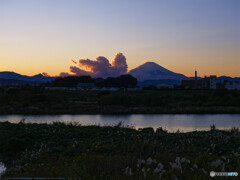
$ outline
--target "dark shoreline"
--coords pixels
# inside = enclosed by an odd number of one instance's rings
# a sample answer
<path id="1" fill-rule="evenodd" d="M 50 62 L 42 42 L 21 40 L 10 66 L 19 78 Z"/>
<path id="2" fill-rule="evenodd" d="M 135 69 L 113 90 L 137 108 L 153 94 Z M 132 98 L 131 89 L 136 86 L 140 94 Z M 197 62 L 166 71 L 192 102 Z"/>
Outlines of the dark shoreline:
<path id="1" fill-rule="evenodd" d="M 131 115 L 240 115 L 240 112 L 236 112 L 238 113 L 154 113 L 144 113 L 146 114 L 140 113 L 123 113 L 119 114 L 115 113 L 107 113 L 103 114 L 95 113 L 88 114 L 90 113 L 81 113 L 83 114 L 75 113 L 58 113 L 60 114 L 54 113 L 41 113 L 43 114 L 37 113 L 29 113 L 7 114 L 0 114 L 0 116 L 22 115 L 27 116 L 36 116 L 40 115 L 47 116 L 64 115 L 103 115 L 110 116 L 114 115 L 118 116 Z"/>
<path id="2" fill-rule="evenodd" d="M 0 115 L 17 114 L 33 114 L 37 115 L 50 114 L 240 114 L 240 91 L 226 91 L 194 90 L 161 90 L 155 91 L 151 90 L 133 91 L 100 92 L 86 91 L 78 91 L 74 92 L 70 91 L 49 91 L 39 88 L 28 87 L 28 88 L 4 90 L 0 91 Z"/>
<path id="3" fill-rule="evenodd" d="M 4 111 L 0 111 L 0 115 L 62 115 L 66 114 L 73 115 L 123 115 L 142 114 L 156 114 L 154 115 L 161 114 L 213 114 L 240 114 L 240 107 L 208 107 L 204 108 L 200 107 L 188 108 L 180 108 L 178 109 L 174 108 L 173 110 L 160 108 L 156 107 L 137 107 L 139 108 L 131 107 L 117 107 L 117 110 L 114 110 L 114 106 L 113 106 L 103 109 L 98 107 L 89 109 L 89 110 L 78 110 L 56 110 L 56 109 L 51 111 L 31 110 L 32 111 L 26 110 L 19 110 L 15 109 L 11 111 L 8 110 Z M 95 109 L 94 111 L 91 109 Z"/>

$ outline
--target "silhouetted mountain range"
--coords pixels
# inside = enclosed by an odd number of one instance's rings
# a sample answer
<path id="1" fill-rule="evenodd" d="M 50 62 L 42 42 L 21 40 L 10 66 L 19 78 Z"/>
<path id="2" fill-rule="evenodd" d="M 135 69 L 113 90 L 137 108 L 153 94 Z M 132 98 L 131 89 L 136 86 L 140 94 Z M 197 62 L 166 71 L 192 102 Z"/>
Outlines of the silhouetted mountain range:
<path id="1" fill-rule="evenodd" d="M 138 79 L 138 85 L 141 86 L 157 85 L 159 83 L 175 84 L 179 85 L 181 84 L 181 80 L 192 80 L 195 78 L 193 77 L 188 77 L 182 74 L 173 72 L 153 62 L 147 62 L 129 71 L 129 74 L 133 76 Z M 7 84 L 38 84 L 47 82 L 52 81 L 56 78 L 54 77 L 48 77 L 41 75 L 43 74 L 38 74 L 33 76 L 29 76 L 18 74 L 14 72 L 4 71 L 5 72 L 0 72 L 0 83 Z M 233 78 L 228 76 L 222 76 L 217 78 L 217 82 L 221 82 L 225 79 L 229 81 L 239 81 L 240 83 L 240 77 Z M 199 80 L 202 77 L 198 77 Z"/>
<path id="2" fill-rule="evenodd" d="M 32 76 L 28 76 L 19 74 L 14 72 L 4 71 L 5 72 L 0 72 L 0 82 L 6 84 L 20 84 L 33 83 L 37 84 L 38 83 L 42 83 L 51 81 L 55 79 L 55 77 L 46 77 L 41 74 L 39 74 Z"/>
<path id="3" fill-rule="evenodd" d="M 219 77 L 217 78 L 217 82 L 223 82 L 223 80 L 227 80 L 231 82 L 232 81 L 236 81 L 240 82 L 240 77 L 236 77 L 232 78 L 234 77 L 224 76 Z"/>
<path id="4" fill-rule="evenodd" d="M 31 84 L 29 81 L 25 81 L 13 79 L 4 79 L 0 78 L 0 84 L 13 85 L 18 85 Z"/>

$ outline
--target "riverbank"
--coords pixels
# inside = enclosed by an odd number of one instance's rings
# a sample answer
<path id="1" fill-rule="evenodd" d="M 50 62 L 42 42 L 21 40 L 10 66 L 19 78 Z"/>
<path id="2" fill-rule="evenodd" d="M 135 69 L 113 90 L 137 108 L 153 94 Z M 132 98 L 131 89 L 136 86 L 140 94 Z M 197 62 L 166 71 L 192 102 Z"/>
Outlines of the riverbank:
<path id="1" fill-rule="evenodd" d="M 23 123 L 13 124 L 6 122 L 0 124 L 0 159 L 8 167 L 3 177 L 72 177 L 86 179 L 159 179 L 160 176 L 166 179 L 173 179 L 176 177 L 180 179 L 209 179 L 209 171 L 216 171 L 220 172 L 225 171 L 236 172 L 240 172 L 240 132 L 236 128 L 229 131 L 224 131 L 216 130 L 213 125 L 209 131 L 204 131 L 184 133 L 177 132 L 173 133 L 169 133 L 160 128 L 155 132 L 150 128 L 136 130 L 130 127 L 124 127 L 120 124 L 114 127 L 82 126 L 75 124 L 65 124 L 61 123 L 47 124 L 29 124 Z"/>
<path id="2" fill-rule="evenodd" d="M 5 106 L 1 108 L 0 115 L 14 115 L 12 114 L 19 115 L 59 115 L 63 114 L 76 115 L 122 115 L 143 114 L 240 114 L 240 107 L 171 107 L 173 108 L 167 107 L 136 107 L 114 106 L 115 105 L 107 106 L 102 106 L 96 105 L 86 106 L 82 106 L 73 107 L 70 105 L 67 107 L 49 107 L 49 109 L 35 106 L 28 106 L 20 108 L 17 106 Z"/>
<path id="3" fill-rule="evenodd" d="M 134 91 L 120 91 L 112 92 L 106 91 L 102 92 L 96 91 L 48 91 L 41 87 L 24 87 L 17 89 L 0 89 L 0 115 L 15 114 L 71 114 L 240 114 L 240 91 L 235 91 L 217 90 L 213 91 L 209 90 L 158 90 L 154 91 L 150 90 Z"/>

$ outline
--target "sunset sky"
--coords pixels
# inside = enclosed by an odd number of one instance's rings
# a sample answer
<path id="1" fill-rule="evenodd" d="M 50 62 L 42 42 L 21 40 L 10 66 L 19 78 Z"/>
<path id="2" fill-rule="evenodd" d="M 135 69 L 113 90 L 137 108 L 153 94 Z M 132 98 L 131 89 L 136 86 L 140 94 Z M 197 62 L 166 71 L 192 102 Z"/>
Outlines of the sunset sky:
<path id="1" fill-rule="evenodd" d="M 68 72 L 69 66 L 72 65 L 71 59 L 75 60 L 88 58 L 93 60 L 100 55 L 112 60 L 115 54 L 119 52 L 123 53 L 127 60 L 129 69 L 135 68 L 146 61 L 153 61 L 170 70 L 190 76 L 194 76 L 194 70 L 197 69 L 200 76 L 215 74 L 219 76 L 223 75 L 240 76 L 240 0 L 0 0 L 0 71 L 14 71 L 21 74 L 32 75 L 47 71 L 50 75 L 57 75 L 61 72 Z"/>

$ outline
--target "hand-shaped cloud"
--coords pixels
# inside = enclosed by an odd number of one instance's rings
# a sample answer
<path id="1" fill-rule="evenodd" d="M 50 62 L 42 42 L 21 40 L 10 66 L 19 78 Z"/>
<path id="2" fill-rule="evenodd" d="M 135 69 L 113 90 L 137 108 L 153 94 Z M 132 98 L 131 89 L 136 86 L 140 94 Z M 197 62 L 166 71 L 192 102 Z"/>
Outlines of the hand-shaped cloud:
<path id="1" fill-rule="evenodd" d="M 128 68 L 125 56 L 121 53 L 117 53 L 114 58 L 111 64 L 110 63 L 108 59 L 102 56 L 97 57 L 96 60 L 85 59 L 81 59 L 77 62 L 73 60 L 72 61 L 73 63 L 78 65 L 79 67 L 73 66 L 69 67 L 71 68 L 69 69 L 72 74 L 73 75 L 81 76 L 85 75 L 89 75 L 93 77 L 104 77 L 102 78 L 111 77 L 115 77 L 121 75 L 126 74 Z M 64 76 L 71 75 L 71 74 L 65 73 L 61 73 L 60 76 Z"/>

